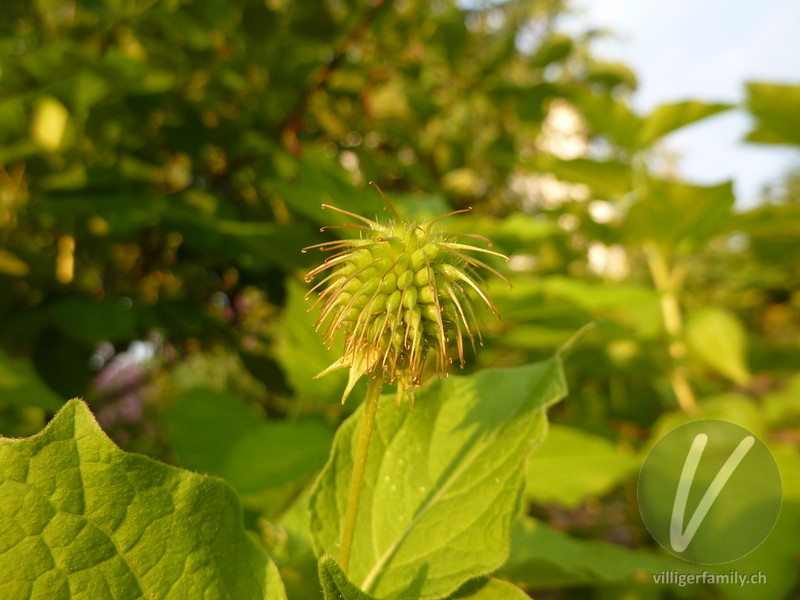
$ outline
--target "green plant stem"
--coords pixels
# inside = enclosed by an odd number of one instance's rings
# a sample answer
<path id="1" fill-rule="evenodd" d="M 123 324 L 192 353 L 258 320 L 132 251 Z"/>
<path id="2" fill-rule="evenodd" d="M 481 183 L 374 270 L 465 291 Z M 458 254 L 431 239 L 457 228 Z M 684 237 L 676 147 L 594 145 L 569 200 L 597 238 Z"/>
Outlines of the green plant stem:
<path id="1" fill-rule="evenodd" d="M 683 363 L 683 358 L 685 354 L 685 347 L 681 338 L 683 331 L 683 325 L 680 307 L 679 294 L 686 271 L 677 264 L 671 269 L 662 251 L 656 245 L 649 245 L 644 248 L 649 268 L 656 290 L 660 296 L 663 320 L 665 329 L 670 339 L 669 353 L 672 359 L 672 367 L 668 377 L 681 409 L 691 414 L 697 410 L 697 403 Z"/>
<path id="2" fill-rule="evenodd" d="M 350 484 L 341 544 L 339 562 L 344 572 L 348 572 L 354 535 L 369 449 L 376 414 L 383 383 L 383 379 L 380 375 L 369 380 L 369 384 L 365 401 Z"/>

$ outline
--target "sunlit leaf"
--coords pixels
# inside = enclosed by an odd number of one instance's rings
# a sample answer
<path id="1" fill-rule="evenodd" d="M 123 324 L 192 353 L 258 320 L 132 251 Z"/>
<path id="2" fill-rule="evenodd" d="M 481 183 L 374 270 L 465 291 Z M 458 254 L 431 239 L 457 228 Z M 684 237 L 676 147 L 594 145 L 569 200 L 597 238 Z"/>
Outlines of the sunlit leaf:
<path id="1" fill-rule="evenodd" d="M 286 599 L 276 568 L 244 531 L 239 503 L 232 489 L 224 482 L 164 465 L 145 457 L 121 451 L 104 435 L 84 403 L 72 400 L 40 434 L 18 440 L 0 439 L 0 595 L 11 600 L 31 598 L 118 600 L 144 598 L 185 599 L 189 598 Z"/>
<path id="2" fill-rule="evenodd" d="M 694 572 L 699 570 L 689 563 L 648 553 L 633 551 L 610 543 L 577 539 L 563 533 L 533 518 L 524 516 L 518 519 L 513 530 L 511 555 L 498 575 L 529 590 L 608 583 L 629 580 L 643 582 L 652 582 L 651 574 L 667 570 L 679 570 L 683 572 Z"/>
<path id="3" fill-rule="evenodd" d="M 685 333 L 686 341 L 691 351 L 714 369 L 738 383 L 744 383 L 751 378 L 746 363 L 746 331 L 736 315 L 724 309 L 708 307 L 691 313 L 687 320 Z"/>
<path id="4" fill-rule="evenodd" d="M 571 37 L 567 35 L 559 33 L 554 33 L 543 41 L 529 60 L 529 65 L 533 68 L 541 68 L 564 59 L 572 52 L 573 46 L 573 41 Z"/>
<path id="5" fill-rule="evenodd" d="M 630 167 L 618 161 L 598 161 L 582 158 L 570 160 L 563 160 L 551 155 L 539 154 L 529 162 L 531 167 L 538 171 L 553 173 L 558 179 L 585 184 L 591 187 L 594 193 L 602 197 L 608 197 L 625 194 L 630 191 L 632 184 L 632 176 Z"/>
<path id="6" fill-rule="evenodd" d="M 678 103 L 658 105 L 644 120 L 641 133 L 641 141 L 644 146 L 652 145 L 656 140 L 673 131 L 732 108 L 733 105 L 720 103 L 710 104 L 692 100 Z"/>
<path id="7" fill-rule="evenodd" d="M 750 82 L 746 85 L 748 97 L 746 102 L 749 110 L 756 118 L 756 127 L 747 135 L 746 139 L 753 142 L 773 144 L 789 144 L 800 145 L 800 86 Z"/>
<path id="8" fill-rule="evenodd" d="M 625 223 L 625 233 L 630 241 L 648 240 L 670 248 L 682 244 L 688 247 L 695 247 L 712 237 L 725 231 L 726 221 L 730 216 L 734 200 L 732 182 L 727 182 L 714 186 L 700 186 L 661 180 L 652 180 L 642 189 L 640 199 L 630 210 Z"/>
<path id="9" fill-rule="evenodd" d="M 255 417 L 237 397 L 229 393 L 200 389 L 188 391 L 167 413 L 167 421 L 172 445 L 182 466 L 201 472 L 223 477 L 240 493 L 254 492 L 271 488 L 305 477 L 322 467 L 329 451 L 333 435 L 331 430 L 320 421 L 312 419 L 265 422 Z"/>
<path id="10" fill-rule="evenodd" d="M 522 590 L 510 583 L 499 579 L 483 577 L 468 581 L 452 594 L 448 596 L 443 600 L 525 600 L 529 598 Z M 347 577 L 333 557 L 324 555 L 319 562 L 319 572 L 324 594 L 325 600 L 374 600 L 374 597 L 367 594 L 354 585 Z"/>
<path id="11" fill-rule="evenodd" d="M 639 461 L 631 454 L 623 453 L 608 440 L 575 428 L 561 425 L 551 425 L 547 438 L 529 462 L 526 498 L 539 503 L 556 502 L 568 508 L 574 508 L 587 498 L 601 496 L 632 474 Z"/>
<path id="12" fill-rule="evenodd" d="M 503 563 L 507 555 L 509 528 L 517 510 L 525 476 L 525 457 L 543 440 L 546 429 L 545 408 L 566 393 L 559 357 L 513 369 L 487 369 L 469 377 L 453 377 L 430 384 L 418 392 L 414 412 L 394 406 L 394 395 L 382 397 L 375 425 L 357 523 L 349 575 L 354 584 L 380 599 L 406 598 L 410 599 L 438 598 L 452 593 L 468 579 L 489 573 Z M 361 408 L 338 430 L 332 455 L 318 481 L 311 499 L 311 527 L 318 553 L 338 555 L 348 488 L 361 413 Z"/>

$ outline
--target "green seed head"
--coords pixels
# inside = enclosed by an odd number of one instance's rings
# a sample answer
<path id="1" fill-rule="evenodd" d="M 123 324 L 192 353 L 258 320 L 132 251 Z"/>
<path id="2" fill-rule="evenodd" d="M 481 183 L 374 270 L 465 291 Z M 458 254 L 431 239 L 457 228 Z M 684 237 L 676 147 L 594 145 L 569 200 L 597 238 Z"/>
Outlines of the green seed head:
<path id="1" fill-rule="evenodd" d="M 330 346 L 340 329 L 344 332 L 344 350 L 341 358 L 317 376 L 321 376 L 335 369 L 349 368 L 350 375 L 343 402 L 359 378 L 365 374 L 398 383 L 398 402 L 404 391 L 418 387 L 422 369 L 429 354 L 434 353 L 437 374 L 446 376 L 452 360 L 449 356 L 450 347 L 455 344 L 460 365 L 464 367 L 464 337 L 470 341 L 474 349 L 476 341 L 482 342 L 471 296 L 475 295 L 497 315 L 497 310 L 475 280 L 475 269 L 485 268 L 508 282 L 505 277 L 469 253 L 480 252 L 508 258 L 491 250 L 457 242 L 459 236 L 480 240 L 491 246 L 491 240 L 473 234 L 451 234 L 437 229 L 442 218 L 464 211 L 455 211 L 418 224 L 401 219 L 387 201 L 394 218 L 385 225 L 328 205 L 321 206 L 346 214 L 359 222 L 335 227 L 358 231 L 359 238 L 332 241 L 309 247 L 335 253 L 305 277 L 307 281 L 330 271 L 311 291 L 324 287 L 314 306 L 321 305 L 321 315 L 316 326 L 318 331 L 324 327 L 325 342 Z"/>

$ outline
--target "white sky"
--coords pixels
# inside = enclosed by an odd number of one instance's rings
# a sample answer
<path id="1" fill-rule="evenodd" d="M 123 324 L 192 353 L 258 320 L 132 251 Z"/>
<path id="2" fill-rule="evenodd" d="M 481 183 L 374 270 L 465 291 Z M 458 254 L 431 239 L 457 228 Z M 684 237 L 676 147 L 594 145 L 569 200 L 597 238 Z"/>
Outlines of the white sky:
<path id="1" fill-rule="evenodd" d="M 633 68 L 639 79 L 639 88 L 631 100 L 637 111 L 645 113 L 661 103 L 692 99 L 738 103 L 743 100 L 745 81 L 771 81 L 794 84 L 800 83 L 800 0 L 763 0 L 757 1 L 715 0 L 571 0 L 576 15 L 563 18 L 560 28 L 572 33 L 592 28 L 607 28 L 617 36 L 597 43 L 594 53 L 602 58 L 622 61 Z M 749 116 L 736 109 L 666 137 L 666 146 L 681 155 L 681 170 L 688 179 L 696 183 L 709 184 L 733 178 L 740 207 L 754 204 L 763 185 L 776 180 L 790 166 L 800 163 L 800 151 L 791 147 L 747 144 L 741 141 L 749 128 Z"/>

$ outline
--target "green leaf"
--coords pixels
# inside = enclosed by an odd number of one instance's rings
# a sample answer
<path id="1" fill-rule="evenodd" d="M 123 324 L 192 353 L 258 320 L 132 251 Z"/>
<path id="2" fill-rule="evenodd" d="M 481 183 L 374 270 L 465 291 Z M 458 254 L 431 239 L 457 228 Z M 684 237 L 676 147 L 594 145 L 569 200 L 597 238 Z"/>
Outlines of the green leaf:
<path id="1" fill-rule="evenodd" d="M 113 600 L 145 598 L 185 599 L 282 599 L 286 598 L 273 563 L 244 532 L 240 505 L 233 490 L 224 482 L 164 465 L 146 457 L 122 452 L 103 434 L 85 403 L 71 400 L 39 435 L 20 440 L 0 439 L 0 597 L 15 600 L 31 598 Z"/>
<path id="2" fill-rule="evenodd" d="M 736 315 L 725 309 L 708 307 L 691 313 L 687 319 L 685 337 L 689 349 L 709 366 L 739 384 L 747 382 L 751 376 L 746 364 L 746 350 L 747 334 L 744 327 Z"/>
<path id="3" fill-rule="evenodd" d="M 260 222 L 227 220 L 186 207 L 173 207 L 164 214 L 164 221 L 182 234 L 186 245 L 199 253 L 226 257 L 236 262 L 242 269 L 259 273 L 274 265 L 279 265 L 288 270 L 294 270 L 306 263 L 308 258 L 301 254 L 301 249 L 315 242 L 315 236 L 307 226 L 296 224 L 280 224 L 273 222 Z"/>
<path id="4" fill-rule="evenodd" d="M 562 425 L 552 425 L 547 438 L 529 462 L 526 498 L 539 503 L 556 502 L 568 508 L 576 508 L 588 497 L 600 497 L 629 476 L 639 463 L 634 456 L 623 453 L 607 439 L 575 428 Z"/>
<path id="5" fill-rule="evenodd" d="M 352 553 L 350 577 L 363 590 L 381 599 L 437 599 L 452 593 L 468 579 L 487 574 L 502 564 L 507 556 L 511 522 L 518 509 L 528 454 L 544 438 L 546 429 L 545 408 L 567 393 L 559 355 L 549 360 L 512 369 L 488 369 L 468 377 L 451 377 L 424 387 L 417 395 L 415 412 L 394 406 L 394 395 L 381 398 L 370 449 Z M 360 408 L 338 430 L 331 456 L 311 496 L 311 528 L 318 554 L 338 554 L 354 451 L 362 412 Z"/>
<path id="6" fill-rule="evenodd" d="M 756 119 L 756 126 L 746 137 L 747 141 L 772 144 L 789 144 L 800 145 L 800 86 L 796 86 L 749 82 L 747 86 L 747 107 Z"/>
<path id="7" fill-rule="evenodd" d="M 637 89 L 638 81 L 635 72 L 629 67 L 623 63 L 616 62 L 594 61 L 589 67 L 586 77 L 587 82 L 599 85 L 611 91 L 618 86 L 623 86 L 631 90 Z"/>
<path id="8" fill-rule="evenodd" d="M 319 563 L 319 577 L 323 588 L 323 592 L 325 600 L 374 600 L 374 598 L 364 592 L 352 583 L 333 557 L 326 555 L 320 558 Z"/>
<path id="9" fill-rule="evenodd" d="M 319 310 L 309 311 L 315 299 L 303 300 L 308 288 L 293 279 L 287 280 L 288 295 L 282 317 L 282 325 L 279 338 L 277 359 L 284 371 L 291 386 L 298 397 L 339 403 L 347 382 L 347 373 L 343 371 L 334 371 L 319 380 L 313 378 L 328 367 L 341 357 L 342 344 L 337 340 L 330 351 L 324 346 L 322 336 L 314 331 L 314 325 L 318 317 Z"/>
<path id="10" fill-rule="evenodd" d="M 630 150 L 640 149 L 640 133 L 642 126 L 642 118 L 632 112 L 627 103 L 614 99 L 610 94 L 597 95 L 587 91 L 576 98 L 576 102 L 584 117 L 596 133 L 605 135 L 616 144 L 625 149 Z"/>
<path id="11" fill-rule="evenodd" d="M 652 337 L 660 333 L 661 313 L 658 295 L 650 289 L 634 284 L 595 284 L 561 276 L 550 276 L 543 281 L 545 290 L 548 295 L 571 302 L 589 312 L 592 316 L 612 319 L 625 326 L 632 327 L 643 337 Z"/>
<path id="12" fill-rule="evenodd" d="M 245 493 L 273 487 L 301 478 L 321 469 L 324 465 L 330 450 L 334 432 L 321 422 L 313 419 L 274 421 L 261 424 L 257 428 L 241 438 L 232 449 L 227 459 L 222 475 L 241 493 Z"/>
<path id="13" fill-rule="evenodd" d="M 630 241 L 648 240 L 669 247 L 683 244 L 692 247 L 705 242 L 712 237 L 724 231 L 734 200 L 732 182 L 726 182 L 719 185 L 706 187 L 662 180 L 652 180 L 641 192 L 640 200 L 631 208 L 625 222 L 625 233 Z"/>
<path id="14" fill-rule="evenodd" d="M 767 264 L 781 265 L 797 256 L 797 241 L 800 237 L 800 203 L 795 202 L 782 205 L 763 205 L 744 213 L 735 214 L 729 221 L 727 230 L 731 232 L 742 232 L 748 235 L 750 243 L 750 249 L 757 258 Z"/>
<path id="15" fill-rule="evenodd" d="M 570 160 L 563 160 L 551 155 L 539 154 L 530 162 L 531 167 L 538 171 L 553 173 L 559 179 L 573 182 L 582 183 L 590 186 L 595 194 L 602 197 L 609 197 L 628 193 L 631 188 L 631 167 L 620 162 L 612 160 L 606 161 L 598 161 L 581 158 Z"/>
<path id="16" fill-rule="evenodd" d="M 223 476 L 227 458 L 238 441 L 258 427 L 259 421 L 246 406 L 240 398 L 230 393 L 201 388 L 196 388 L 187 392 L 166 412 L 165 417 L 170 443 L 182 466 L 191 470 L 215 476 Z"/>
<path id="17" fill-rule="evenodd" d="M 697 101 L 686 101 L 678 103 L 663 104 L 655 108 L 644 120 L 640 135 L 642 146 L 649 146 L 664 135 L 700 120 L 733 108 L 733 105 L 720 103 L 708 104 Z"/>
<path id="18" fill-rule="evenodd" d="M 530 517 L 521 516 L 515 525 L 512 537 L 512 550 L 508 560 L 497 575 L 527 589 L 537 589 L 619 582 L 629 580 L 653 582 L 649 574 L 665 570 L 696 571 L 694 566 L 686 562 L 631 550 L 603 542 L 581 540 L 574 538 Z"/>
<path id="19" fill-rule="evenodd" d="M 506 581 L 494 578 L 481 578 L 481 579 L 469 581 L 465 584 L 454 594 L 449 597 L 453 600 L 530 600 L 530 597 L 522 590 L 518 587 Z"/>
<path id="20" fill-rule="evenodd" d="M 60 409 L 64 401 L 46 384 L 41 380 L 28 360 L 11 358 L 0 348 L 0 400 L 19 407 L 37 407 L 52 411 L 56 411 Z"/>
<path id="21" fill-rule="evenodd" d="M 529 596 L 520 589 L 509 582 L 497 579 L 484 577 L 468 581 L 446 599 L 449 600 L 529 600 Z M 322 585 L 325 600 L 374 600 L 374 597 L 367 594 L 354 585 L 348 578 L 334 558 L 326 555 L 319 560 L 319 574 Z"/>
<path id="22" fill-rule="evenodd" d="M 542 68 L 566 58 L 572 51 L 574 44 L 572 38 L 566 34 L 558 33 L 553 33 L 543 41 L 529 60 L 529 64 L 531 68 Z"/>
<path id="23" fill-rule="evenodd" d="M 331 429 L 318 420 L 310 419 L 293 421 L 287 420 L 265 422 L 255 417 L 238 397 L 228 393 L 204 389 L 194 389 L 185 394 L 167 413 L 166 418 L 172 446 L 182 465 L 193 470 L 223 477 L 240 493 L 257 492 L 302 478 L 322 468 L 329 452 L 333 436 Z"/>
<path id="24" fill-rule="evenodd" d="M 292 213 L 303 216 L 320 225 L 343 224 L 351 218 L 330 209 L 324 209 L 320 206 L 324 203 L 370 218 L 383 214 L 384 203 L 379 194 L 371 187 L 359 189 L 354 187 L 348 179 L 348 173 L 333 159 L 324 155 L 319 149 L 308 147 L 301 159 L 296 162 L 296 179 L 291 185 L 280 179 L 269 180 L 269 184 L 285 203 Z M 392 88 L 391 93 L 397 91 Z"/>

